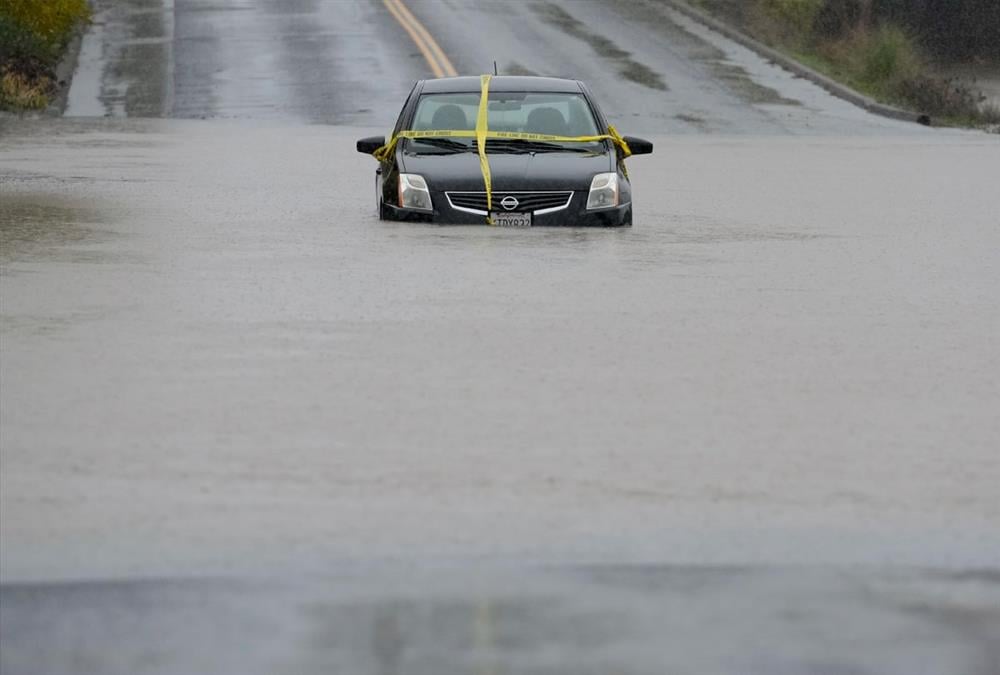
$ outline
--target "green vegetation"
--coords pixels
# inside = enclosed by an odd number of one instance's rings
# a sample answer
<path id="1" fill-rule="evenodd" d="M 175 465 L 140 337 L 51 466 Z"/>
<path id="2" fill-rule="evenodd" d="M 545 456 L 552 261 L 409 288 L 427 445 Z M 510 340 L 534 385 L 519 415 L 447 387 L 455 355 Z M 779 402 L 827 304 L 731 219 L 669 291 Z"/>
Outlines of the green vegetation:
<path id="1" fill-rule="evenodd" d="M 86 0 L 0 0 L 0 108 L 18 110 L 45 108 L 56 90 L 55 68 L 61 58 L 77 26 L 90 19 L 90 10 Z"/>
<path id="2" fill-rule="evenodd" d="M 758 0 L 756 11 L 761 29 L 770 32 L 775 37 L 786 43 L 797 43 L 806 39 L 810 36 L 817 17 L 823 5 L 822 0 Z"/>
<path id="3" fill-rule="evenodd" d="M 917 110 L 946 123 L 965 124 L 1000 124 L 1000 111 L 981 105 L 980 96 L 966 86 L 935 74 L 934 63 L 959 59 L 998 59 L 993 35 L 1000 35 L 1000 3 L 995 0 L 954 0 L 948 9 L 929 10 L 926 0 L 697 0 L 696 4 L 741 27 L 759 40 L 785 51 L 805 64 L 878 100 Z M 966 24 L 973 19 L 977 21 L 975 31 Z M 942 25 L 952 27 L 950 33 L 943 31 Z"/>
<path id="4" fill-rule="evenodd" d="M 855 30 L 835 39 L 830 39 L 816 43 L 809 52 L 815 56 L 814 65 L 831 75 L 876 98 L 903 104 L 907 103 L 904 90 L 908 83 L 921 76 L 925 71 L 924 59 L 915 42 L 903 29 L 894 25 L 880 25 L 867 30 Z"/>

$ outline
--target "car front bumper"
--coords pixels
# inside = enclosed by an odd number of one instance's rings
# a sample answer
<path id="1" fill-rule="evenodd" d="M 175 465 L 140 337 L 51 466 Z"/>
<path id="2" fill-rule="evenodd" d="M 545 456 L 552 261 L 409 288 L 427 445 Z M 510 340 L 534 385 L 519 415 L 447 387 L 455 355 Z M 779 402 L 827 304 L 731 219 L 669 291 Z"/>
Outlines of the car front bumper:
<path id="1" fill-rule="evenodd" d="M 631 225 L 632 219 L 631 203 L 608 209 L 594 210 L 586 210 L 586 191 L 576 191 L 565 208 L 533 213 L 532 220 L 532 227 L 618 227 Z M 386 216 L 393 220 L 420 222 L 430 222 L 438 224 L 486 224 L 486 213 L 473 213 L 463 209 L 454 208 L 444 192 L 431 192 L 434 212 L 428 212 L 405 209 L 390 205 L 385 206 Z M 504 210 L 498 204 L 494 204 L 496 212 Z"/>

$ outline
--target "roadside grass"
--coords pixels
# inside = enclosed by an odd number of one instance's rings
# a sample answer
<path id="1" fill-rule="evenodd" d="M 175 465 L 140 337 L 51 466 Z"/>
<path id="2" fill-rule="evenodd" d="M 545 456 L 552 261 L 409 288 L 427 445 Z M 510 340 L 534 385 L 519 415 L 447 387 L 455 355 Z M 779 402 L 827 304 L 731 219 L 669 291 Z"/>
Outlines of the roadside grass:
<path id="1" fill-rule="evenodd" d="M 841 81 L 862 92 L 879 100 L 901 104 L 907 103 L 909 83 L 927 76 L 925 62 L 913 39 L 897 26 L 883 25 L 869 30 L 854 30 L 839 38 L 822 41 L 807 46 L 793 54 L 814 68 Z"/>
<path id="2" fill-rule="evenodd" d="M 823 6 L 823 0 L 755 0 L 750 10 L 748 19 L 754 31 L 767 42 L 779 44 L 790 49 L 804 49 L 808 46 L 816 19 Z"/>
<path id="3" fill-rule="evenodd" d="M 49 97 L 53 89 L 53 81 L 45 76 L 31 78 L 15 71 L 3 71 L 0 77 L 0 106 L 17 110 L 34 110 L 43 109 L 49 104 Z"/>
<path id="4" fill-rule="evenodd" d="M 55 69 L 76 29 L 90 19 L 90 10 L 87 0 L 0 0 L 0 108 L 17 111 L 43 109 L 48 105 L 51 97 L 56 91 Z"/>
<path id="5" fill-rule="evenodd" d="M 997 125 L 1000 121 L 997 108 L 983 105 L 981 96 L 965 84 L 939 75 L 921 48 L 918 39 L 900 26 L 888 21 L 874 21 L 868 24 L 844 21 L 839 17 L 831 17 L 829 0 L 747 0 L 736 3 L 732 0 L 695 0 L 694 4 L 731 22 L 737 21 L 740 27 L 759 40 L 785 52 L 802 63 L 879 101 L 911 109 L 930 116 L 939 124 L 963 126 Z"/>

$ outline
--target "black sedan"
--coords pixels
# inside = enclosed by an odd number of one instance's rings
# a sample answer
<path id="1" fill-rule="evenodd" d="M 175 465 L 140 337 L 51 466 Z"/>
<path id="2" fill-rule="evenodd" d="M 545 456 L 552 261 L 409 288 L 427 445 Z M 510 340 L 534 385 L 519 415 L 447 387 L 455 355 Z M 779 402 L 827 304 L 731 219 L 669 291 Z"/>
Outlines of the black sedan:
<path id="1" fill-rule="evenodd" d="M 603 116 L 587 87 L 580 81 L 544 77 L 485 76 L 436 79 L 417 82 L 403 107 L 390 140 L 376 136 L 357 141 L 358 152 L 375 155 L 380 164 L 375 176 L 379 218 L 444 223 L 488 223 L 504 226 L 628 226 L 632 224 L 632 192 L 624 162 L 626 156 L 652 153 L 652 144 L 640 138 L 620 137 Z"/>

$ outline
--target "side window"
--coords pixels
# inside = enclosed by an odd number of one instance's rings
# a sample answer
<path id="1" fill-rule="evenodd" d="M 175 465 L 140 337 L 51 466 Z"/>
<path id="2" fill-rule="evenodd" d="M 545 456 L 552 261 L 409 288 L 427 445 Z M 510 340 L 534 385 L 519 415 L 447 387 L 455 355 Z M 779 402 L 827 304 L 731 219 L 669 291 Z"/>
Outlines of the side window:
<path id="1" fill-rule="evenodd" d="M 402 108 L 393 131 L 393 136 L 394 136 L 403 130 L 403 122 L 413 101 L 418 84 L 419 83 L 415 83 L 408 96 Z"/>

